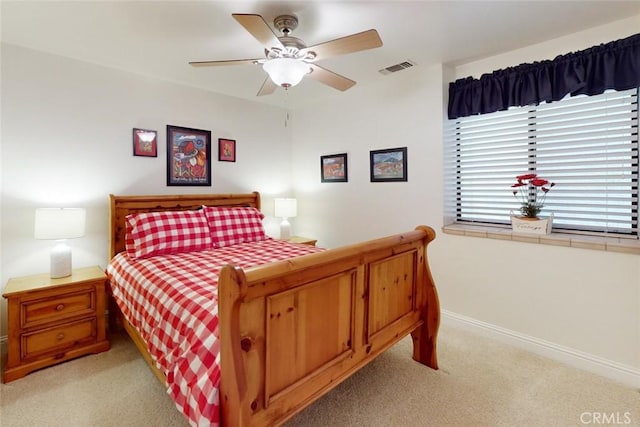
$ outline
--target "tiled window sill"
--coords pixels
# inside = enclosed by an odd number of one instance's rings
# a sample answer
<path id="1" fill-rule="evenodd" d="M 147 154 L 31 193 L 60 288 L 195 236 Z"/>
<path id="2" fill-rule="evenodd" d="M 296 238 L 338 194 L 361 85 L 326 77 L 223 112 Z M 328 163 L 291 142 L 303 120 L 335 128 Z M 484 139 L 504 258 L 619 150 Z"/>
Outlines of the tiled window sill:
<path id="1" fill-rule="evenodd" d="M 560 233 L 552 233 L 549 235 L 540 235 L 513 233 L 510 228 L 460 224 L 451 224 L 443 226 L 442 230 L 445 234 L 515 241 L 567 247 L 572 247 L 640 255 L 640 241 L 635 239 L 629 239 L 610 237 L 590 236 Z"/>

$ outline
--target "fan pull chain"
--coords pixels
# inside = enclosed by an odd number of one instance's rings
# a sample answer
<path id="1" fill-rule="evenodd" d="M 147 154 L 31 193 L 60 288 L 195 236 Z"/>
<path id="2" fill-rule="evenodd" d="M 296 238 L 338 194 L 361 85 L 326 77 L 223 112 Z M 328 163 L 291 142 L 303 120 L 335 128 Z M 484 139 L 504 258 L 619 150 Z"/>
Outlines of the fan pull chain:
<path id="1" fill-rule="evenodd" d="M 288 88 L 285 88 L 284 93 L 285 91 L 285 101 L 284 103 L 286 110 L 284 125 L 285 128 L 289 127 L 288 126 L 289 119 L 288 100 Z"/>

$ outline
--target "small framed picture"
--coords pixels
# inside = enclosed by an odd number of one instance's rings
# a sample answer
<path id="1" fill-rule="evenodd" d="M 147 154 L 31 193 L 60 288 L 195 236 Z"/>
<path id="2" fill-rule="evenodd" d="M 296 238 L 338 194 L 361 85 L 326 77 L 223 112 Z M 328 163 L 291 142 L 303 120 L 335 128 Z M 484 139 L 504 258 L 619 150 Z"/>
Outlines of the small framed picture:
<path id="1" fill-rule="evenodd" d="M 133 156 L 153 157 L 157 157 L 157 132 L 154 130 L 139 129 L 135 128 L 133 130 Z"/>
<path id="2" fill-rule="evenodd" d="M 321 156 L 321 182 L 348 182 L 347 153 L 340 153 L 342 154 L 327 155 Z"/>
<path id="3" fill-rule="evenodd" d="M 231 139 L 227 139 L 219 138 L 218 141 L 218 160 L 228 162 L 236 162 L 236 141 Z"/>
<path id="4" fill-rule="evenodd" d="M 211 186 L 211 131 L 194 129 L 167 125 L 167 186 Z"/>
<path id="5" fill-rule="evenodd" d="M 370 182 L 376 182 L 407 181 L 407 147 L 396 148 L 370 151 Z"/>

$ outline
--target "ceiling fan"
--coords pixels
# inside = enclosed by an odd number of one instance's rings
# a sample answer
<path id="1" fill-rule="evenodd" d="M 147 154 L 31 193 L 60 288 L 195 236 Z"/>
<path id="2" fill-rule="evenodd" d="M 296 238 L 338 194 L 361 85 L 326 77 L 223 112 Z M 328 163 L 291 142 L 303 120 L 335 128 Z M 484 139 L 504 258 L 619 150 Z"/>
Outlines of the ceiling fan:
<path id="1" fill-rule="evenodd" d="M 261 96 L 273 93 L 277 86 L 288 88 L 297 85 L 306 74 L 317 81 L 339 90 L 344 91 L 353 86 L 356 82 L 317 65 L 315 61 L 335 56 L 379 47 L 383 44 L 376 30 L 372 29 L 308 47 L 303 41 L 289 34 L 299 25 L 296 17 L 292 15 L 282 15 L 274 18 L 274 25 L 282 35 L 278 36 L 267 24 L 261 15 L 253 14 L 231 14 L 235 19 L 257 40 L 265 47 L 265 58 L 215 61 L 194 61 L 188 63 L 195 67 L 253 64 L 262 64 L 263 68 L 269 75 L 265 80 L 257 95 Z"/>

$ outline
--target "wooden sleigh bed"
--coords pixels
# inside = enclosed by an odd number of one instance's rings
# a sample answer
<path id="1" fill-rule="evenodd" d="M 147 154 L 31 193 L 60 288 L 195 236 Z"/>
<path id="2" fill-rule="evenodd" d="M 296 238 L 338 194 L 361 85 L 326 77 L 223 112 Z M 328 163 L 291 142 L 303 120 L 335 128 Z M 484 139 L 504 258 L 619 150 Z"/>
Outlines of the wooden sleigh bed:
<path id="1" fill-rule="evenodd" d="M 387 237 L 324 251 L 243 270 L 233 265 L 223 267 L 218 278 L 218 305 L 220 349 L 220 389 L 221 423 L 228 426 L 262 426 L 281 425 L 401 339 L 411 333 L 413 342 L 413 359 L 437 370 L 436 341 L 440 317 L 438 297 L 427 260 L 427 245 L 436 237 L 433 228 L 419 225 L 415 230 Z M 215 195 L 110 196 L 110 257 L 125 250 L 125 217 L 132 213 L 196 209 L 201 206 L 249 206 L 260 209 L 260 194 L 256 193 Z M 144 341 L 112 301 L 110 305 L 110 326 L 118 318 L 157 376 L 166 384 L 166 378 L 151 359 Z"/>

